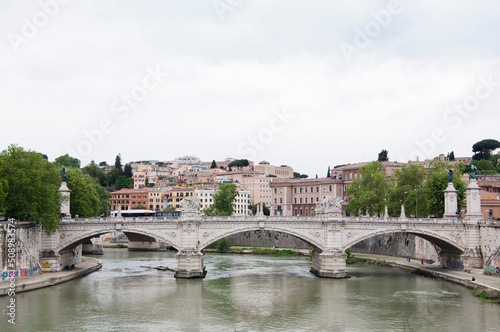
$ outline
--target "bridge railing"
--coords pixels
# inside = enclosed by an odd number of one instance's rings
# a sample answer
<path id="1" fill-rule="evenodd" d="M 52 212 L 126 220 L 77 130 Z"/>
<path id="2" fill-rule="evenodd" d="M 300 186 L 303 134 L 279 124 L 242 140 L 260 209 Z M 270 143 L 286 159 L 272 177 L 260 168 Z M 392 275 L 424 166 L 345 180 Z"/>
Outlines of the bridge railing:
<path id="1" fill-rule="evenodd" d="M 488 224 L 492 222 L 482 219 L 475 219 L 471 220 L 467 219 L 449 218 L 413 218 L 409 217 L 405 218 L 389 218 L 379 217 L 357 216 L 341 217 L 341 218 L 322 215 L 323 216 L 226 216 L 200 216 L 199 221 L 204 222 L 254 222 L 258 221 L 273 222 L 313 222 L 324 221 L 362 223 L 441 223 L 445 224 L 456 223 L 475 223 Z M 157 222 L 178 222 L 183 220 L 182 217 L 140 217 L 108 218 L 91 218 L 63 219 L 60 223 L 99 223 L 108 222 L 112 223 L 119 222 L 142 222 L 146 223 Z"/>

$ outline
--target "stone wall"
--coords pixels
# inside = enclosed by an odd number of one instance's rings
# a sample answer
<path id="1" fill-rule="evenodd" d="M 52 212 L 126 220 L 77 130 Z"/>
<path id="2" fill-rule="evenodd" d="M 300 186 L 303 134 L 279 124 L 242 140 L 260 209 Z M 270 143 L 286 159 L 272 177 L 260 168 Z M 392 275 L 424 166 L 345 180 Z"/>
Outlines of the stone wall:
<path id="1" fill-rule="evenodd" d="M 292 235 L 286 233 L 266 230 L 258 231 L 248 231 L 228 236 L 228 239 L 231 245 L 235 246 L 258 247 L 273 247 L 297 249 L 309 249 L 310 245 L 304 241 Z"/>
<path id="2" fill-rule="evenodd" d="M 492 275 L 500 276 L 500 225 L 495 225 L 490 227 L 481 227 L 481 233 L 482 245 L 481 250 L 483 257 L 483 262 L 486 267 Z"/>
<path id="3" fill-rule="evenodd" d="M 12 227 L 7 227 L 8 222 L 2 222 L 0 225 L 0 267 L 2 271 L 2 281 L 6 280 L 9 276 L 9 273 L 14 274 L 18 277 L 24 277 L 39 273 L 39 266 L 38 266 L 41 242 L 41 227 L 32 223 L 20 222 L 11 223 Z M 8 229 L 14 229 L 15 239 L 15 249 L 14 256 L 15 262 L 11 265 L 9 261 L 8 240 L 12 237 L 8 237 Z"/>
<path id="4" fill-rule="evenodd" d="M 416 257 L 415 244 L 415 236 L 405 233 L 394 233 L 392 234 L 388 234 L 376 236 L 362 241 L 358 243 L 351 248 L 353 252 L 382 254 L 387 255 L 407 257 Z"/>

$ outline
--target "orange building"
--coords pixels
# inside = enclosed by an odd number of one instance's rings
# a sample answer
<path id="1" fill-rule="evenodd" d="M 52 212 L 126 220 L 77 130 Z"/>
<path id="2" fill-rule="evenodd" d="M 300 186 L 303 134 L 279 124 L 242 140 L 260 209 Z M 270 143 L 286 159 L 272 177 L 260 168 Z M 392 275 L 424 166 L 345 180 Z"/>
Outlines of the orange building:
<path id="1" fill-rule="evenodd" d="M 111 198 L 109 199 L 112 211 L 123 210 L 132 210 L 135 206 L 140 205 L 147 207 L 148 205 L 148 193 L 151 188 L 141 188 L 139 189 L 122 189 L 118 191 L 112 192 Z"/>

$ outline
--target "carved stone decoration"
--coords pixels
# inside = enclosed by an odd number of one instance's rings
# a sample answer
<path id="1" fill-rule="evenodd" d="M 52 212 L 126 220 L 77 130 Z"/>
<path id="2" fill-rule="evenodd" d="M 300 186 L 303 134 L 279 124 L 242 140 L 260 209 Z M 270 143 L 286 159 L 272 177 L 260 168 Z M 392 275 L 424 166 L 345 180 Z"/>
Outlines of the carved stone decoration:
<path id="1" fill-rule="evenodd" d="M 323 198 L 320 202 L 316 204 L 316 215 L 332 216 L 333 217 L 341 217 L 343 208 L 346 204 L 341 197 L 334 197 L 328 196 Z"/>
<path id="2" fill-rule="evenodd" d="M 183 199 L 180 204 L 181 210 L 181 220 L 192 220 L 196 219 L 201 218 L 201 202 L 199 198 L 195 196 L 190 196 Z"/>
<path id="3" fill-rule="evenodd" d="M 204 232 L 203 235 L 204 237 L 208 237 L 209 234 L 206 232 Z"/>
<path id="4" fill-rule="evenodd" d="M 171 236 L 175 238 L 176 237 L 176 233 L 174 232 L 172 232 Z"/>
<path id="5" fill-rule="evenodd" d="M 318 232 L 316 232 L 315 235 L 316 237 L 320 237 L 321 234 Z"/>

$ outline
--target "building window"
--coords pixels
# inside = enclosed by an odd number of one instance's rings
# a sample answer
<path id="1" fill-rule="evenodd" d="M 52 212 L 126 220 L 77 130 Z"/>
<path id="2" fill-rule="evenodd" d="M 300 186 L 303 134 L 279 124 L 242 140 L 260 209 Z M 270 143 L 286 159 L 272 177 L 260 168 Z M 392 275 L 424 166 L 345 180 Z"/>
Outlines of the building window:
<path id="1" fill-rule="evenodd" d="M 297 198 L 295 196 L 294 200 L 294 203 L 297 204 Z"/>
<path id="2" fill-rule="evenodd" d="M 330 193 L 332 190 L 332 186 L 330 184 L 329 189 Z"/>
<path id="3" fill-rule="evenodd" d="M 294 188 L 294 193 L 297 193 L 297 188 Z"/>

